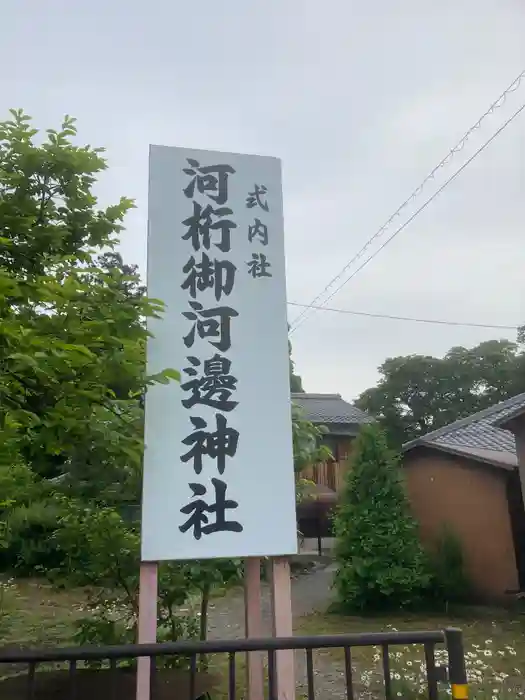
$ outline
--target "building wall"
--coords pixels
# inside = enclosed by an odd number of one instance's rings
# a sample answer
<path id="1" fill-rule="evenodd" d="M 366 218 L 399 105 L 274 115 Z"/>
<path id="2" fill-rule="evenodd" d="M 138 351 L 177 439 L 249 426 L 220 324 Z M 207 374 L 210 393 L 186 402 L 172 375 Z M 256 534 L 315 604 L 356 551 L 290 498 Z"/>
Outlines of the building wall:
<path id="1" fill-rule="evenodd" d="M 352 447 L 355 438 L 344 436 L 329 436 L 329 446 L 332 451 L 335 461 L 329 461 L 309 467 L 303 471 L 302 476 L 306 479 L 310 480 L 317 484 L 327 487 L 337 493 L 339 493 L 343 487 L 345 474 L 351 457 Z"/>
<path id="2" fill-rule="evenodd" d="M 503 598 L 506 591 L 518 590 L 518 575 L 507 496 L 507 472 L 458 457 L 451 456 L 426 448 L 416 448 L 404 456 L 403 462 L 408 494 L 414 514 L 419 523 L 423 543 L 431 547 L 439 537 L 444 525 L 448 525 L 456 534 L 462 544 L 466 573 L 478 593 L 485 598 Z"/>
<path id="3" fill-rule="evenodd" d="M 522 493 L 525 493 L 525 416 L 522 414 L 511 422 L 511 427 L 515 437 L 517 457 L 518 459 L 518 467 L 521 484 Z"/>
<path id="4" fill-rule="evenodd" d="M 509 430 L 514 434 L 516 447 L 516 451 L 518 462 L 518 469 L 513 476 L 512 490 L 510 494 L 510 500 L 512 504 L 511 517 L 513 521 L 514 531 L 514 538 L 517 546 L 516 551 L 517 566 L 519 571 L 520 589 L 525 591 L 525 511 L 523 494 L 525 494 L 525 414 L 522 412 L 506 423 L 504 428 Z"/>

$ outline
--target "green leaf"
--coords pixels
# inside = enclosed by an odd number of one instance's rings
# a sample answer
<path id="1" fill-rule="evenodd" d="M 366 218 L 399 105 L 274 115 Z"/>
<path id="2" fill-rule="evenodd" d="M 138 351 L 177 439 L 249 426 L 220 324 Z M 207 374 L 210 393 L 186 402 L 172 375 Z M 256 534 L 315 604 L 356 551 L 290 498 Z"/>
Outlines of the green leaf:
<path id="1" fill-rule="evenodd" d="M 180 372 L 174 369 L 172 369 L 168 368 L 163 371 L 162 374 L 169 379 L 171 379 L 175 381 L 180 382 Z"/>

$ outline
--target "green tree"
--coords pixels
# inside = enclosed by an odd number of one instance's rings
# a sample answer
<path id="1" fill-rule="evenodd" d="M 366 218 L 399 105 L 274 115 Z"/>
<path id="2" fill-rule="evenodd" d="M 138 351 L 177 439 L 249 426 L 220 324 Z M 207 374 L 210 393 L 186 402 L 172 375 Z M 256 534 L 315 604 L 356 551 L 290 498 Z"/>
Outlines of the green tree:
<path id="1" fill-rule="evenodd" d="M 316 425 L 306 419 L 301 408 L 292 402 L 292 424 L 294 467 L 297 486 L 296 490 L 297 500 L 300 501 L 304 498 L 306 489 L 309 484 L 300 474 L 311 465 L 325 461 L 332 456 L 329 448 L 323 444 L 323 438 L 327 431 L 325 427 Z M 292 344 L 288 341 L 290 364 L 290 387 L 292 393 L 304 393 L 301 377 L 295 374 L 295 367 L 291 356 L 292 352 Z"/>
<path id="2" fill-rule="evenodd" d="M 296 498 L 298 503 L 304 499 L 311 482 L 302 476 L 303 471 L 310 466 L 323 462 L 332 457 L 329 447 L 323 444 L 323 437 L 327 431 L 326 427 L 316 425 L 306 419 L 301 409 L 292 403 L 292 425 L 294 468 L 296 479 Z"/>
<path id="3" fill-rule="evenodd" d="M 53 538 L 54 544 L 60 555 L 61 565 L 49 575 L 52 581 L 65 583 L 69 585 L 86 587 L 89 592 L 88 615 L 80 620 L 76 639 L 81 643 L 122 643 L 135 641 L 137 629 L 140 558 L 140 536 L 137 528 L 127 522 L 112 508 L 86 506 L 85 502 L 59 497 L 60 522 Z M 206 561 L 177 561 L 159 564 L 158 595 L 158 616 L 157 631 L 159 641 L 171 641 L 194 635 L 206 640 L 209 598 L 213 588 L 229 586 L 240 578 L 240 563 L 229 560 L 210 560 Z M 181 608 L 186 608 L 188 614 L 183 615 Z"/>
<path id="4" fill-rule="evenodd" d="M 433 578 L 432 585 L 432 592 L 437 602 L 442 604 L 447 612 L 450 603 L 467 604 L 472 598 L 472 586 L 467 574 L 461 541 L 453 530 L 446 524 L 435 542 L 431 554 L 431 561 Z"/>
<path id="5" fill-rule="evenodd" d="M 81 644 L 135 643 L 137 632 L 140 559 L 140 536 L 137 529 L 126 523 L 113 508 L 88 506 L 83 502 L 57 496 L 60 515 L 53 542 L 60 555 L 61 564 L 53 571 L 46 572 L 53 582 L 70 586 L 86 587 L 88 597 L 85 616 L 77 620 L 76 641 Z M 189 604 L 194 588 L 182 562 L 159 564 L 157 637 L 159 641 L 172 641 L 198 635 L 197 614 L 182 615 L 180 608 Z"/>
<path id="6" fill-rule="evenodd" d="M 162 303 L 147 298 L 136 267 L 127 265 L 115 250 L 123 230 L 122 221 L 133 204 L 128 198 L 104 209 L 99 208 L 92 189 L 106 166 L 101 149 L 78 145 L 74 119 L 66 117 L 60 130 L 49 130 L 42 136 L 32 127 L 30 118 L 21 111 L 11 111 L 11 119 L 0 124 L 0 456 L 0 481 L 18 494 L 25 489 L 23 498 L 4 504 L 0 517 L 9 509 L 12 538 L 6 556 L 10 566 L 60 568 L 73 560 L 84 578 L 106 589 L 110 581 L 117 591 L 134 590 L 138 574 L 137 535 L 131 526 L 123 525 L 115 509 L 123 502 L 139 502 L 143 447 L 143 397 L 147 384 L 178 379 L 178 372 L 168 369 L 153 378 L 145 375 L 146 318 L 162 313 Z M 184 587 L 166 589 L 166 609 L 172 610 L 188 585 L 200 593 L 205 610 L 211 587 L 235 578 L 236 564 L 226 561 L 220 573 L 196 562 L 188 569 L 170 570 L 173 586 L 183 574 Z M 324 452 L 317 439 L 322 432 L 294 411 L 294 441 L 296 468 Z M 84 634 L 105 634 L 108 630 L 100 620 L 93 628 L 84 627 Z M 133 595 L 127 595 L 127 610 L 133 614 Z M 171 612 L 159 624 L 170 629 Z M 60 500 L 52 496 L 57 490 L 64 496 Z"/>
<path id="7" fill-rule="evenodd" d="M 185 563 L 184 568 L 185 579 L 190 585 L 192 590 L 198 592 L 200 600 L 199 611 L 199 637 L 202 641 L 207 639 L 208 627 L 208 617 L 210 598 L 213 589 L 223 589 L 239 581 L 242 575 L 241 562 L 234 560 L 220 559 L 198 560 Z M 202 665 L 206 667 L 206 660 L 202 658 Z"/>
<path id="8" fill-rule="evenodd" d="M 305 418 L 302 409 L 296 405 L 292 403 L 292 428 L 294 463 L 294 469 L 296 474 L 300 474 L 304 469 L 311 465 L 325 461 L 331 457 L 330 449 L 322 443 L 323 437 L 328 431 L 324 426 L 319 426 L 314 424 Z"/>
<path id="9" fill-rule="evenodd" d="M 335 518 L 337 569 L 335 579 L 338 605 L 342 610 L 353 611 L 395 609 L 414 606 L 420 601 L 430 583 L 426 559 L 419 541 L 417 526 L 410 512 L 398 466 L 398 458 L 387 446 L 384 433 L 376 424 L 363 427 L 356 441 L 351 467 L 348 473 Z"/>
<path id="10" fill-rule="evenodd" d="M 381 377 L 377 386 L 362 393 L 356 403 L 362 409 L 377 417 L 387 433 L 392 445 L 398 447 L 405 442 L 490 406 L 514 395 L 525 391 L 525 356 L 518 344 L 507 340 L 485 341 L 474 348 L 454 347 L 443 358 L 415 355 L 387 359 L 379 368 Z"/>
<path id="11" fill-rule="evenodd" d="M 147 335 L 144 319 L 162 312 L 162 303 L 146 299 L 135 268 L 127 266 L 113 250 L 118 243 L 124 216 L 134 204 L 123 197 L 118 204 L 100 209 L 92 190 L 98 176 L 107 166 L 100 149 L 76 145 L 75 121 L 67 116 L 60 130 L 49 130 L 43 141 L 31 124 L 30 118 L 21 111 L 11 111 L 11 119 L 0 124 L 0 432 L 9 436 L 9 445 L 0 439 L 0 464 L 12 458 L 13 450 L 42 478 L 66 477 L 72 487 L 91 487 L 90 496 L 103 500 L 115 496 L 117 482 L 121 493 L 136 490 L 143 452 L 141 398 L 147 383 L 177 378 L 178 374 L 169 370 L 154 378 L 145 377 L 144 348 Z"/>
<path id="12" fill-rule="evenodd" d="M 33 575 L 47 565 L 58 563 L 56 548 L 52 546 L 49 537 L 55 532 L 58 514 L 53 497 L 53 485 L 37 475 L 23 462 L 14 460 L 13 463 L 0 465 L 0 492 L 4 501 L 0 504 L 0 530 L 3 534 L 3 541 L 0 545 L 0 571 L 15 570 L 22 575 Z"/>
<path id="13" fill-rule="evenodd" d="M 300 376 L 295 374 L 295 367 L 294 363 L 292 359 L 292 347 L 290 339 L 288 342 L 289 354 L 290 380 L 290 388 L 292 393 L 305 393 L 302 385 L 302 380 Z"/>

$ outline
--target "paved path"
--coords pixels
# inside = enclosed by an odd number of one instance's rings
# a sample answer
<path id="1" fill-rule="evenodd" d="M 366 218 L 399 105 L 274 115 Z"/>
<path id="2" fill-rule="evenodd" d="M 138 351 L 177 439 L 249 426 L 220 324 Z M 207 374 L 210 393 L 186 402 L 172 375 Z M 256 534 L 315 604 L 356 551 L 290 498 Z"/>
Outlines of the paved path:
<path id="1" fill-rule="evenodd" d="M 292 608 L 295 630 L 300 624 L 300 618 L 313 612 L 326 610 L 331 601 L 331 587 L 334 569 L 333 565 L 317 569 L 312 572 L 299 575 L 292 580 Z M 234 590 L 223 598 L 215 600 L 209 611 L 209 639 L 229 639 L 242 638 L 244 634 L 244 602 L 242 590 Z M 336 661 L 328 654 L 321 650 L 314 653 L 316 698 L 327 700 L 338 700 L 346 697 L 346 690 L 343 664 Z M 298 651 L 296 657 L 297 681 L 300 692 L 306 693 L 306 664 L 304 652 Z M 270 635 L 270 598 L 268 585 L 263 582 L 263 621 L 265 634 Z"/>
<path id="2" fill-rule="evenodd" d="M 333 575 L 333 566 L 323 567 L 310 573 L 300 574 L 292 579 L 292 608 L 294 623 L 302 616 L 318 611 L 324 611 L 328 606 L 331 599 L 331 587 Z M 235 589 L 225 596 L 217 599 L 210 605 L 208 626 L 210 639 L 227 639 L 242 638 L 244 634 L 244 598 L 242 589 Z M 270 593 L 268 583 L 262 582 L 264 634 L 268 636 L 271 632 L 270 609 Z"/>

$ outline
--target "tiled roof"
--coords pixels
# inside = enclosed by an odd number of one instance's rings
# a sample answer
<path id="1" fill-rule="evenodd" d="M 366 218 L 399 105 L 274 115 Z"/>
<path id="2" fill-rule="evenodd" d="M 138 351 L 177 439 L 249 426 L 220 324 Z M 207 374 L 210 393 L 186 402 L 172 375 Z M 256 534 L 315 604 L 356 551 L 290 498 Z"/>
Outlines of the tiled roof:
<path id="1" fill-rule="evenodd" d="M 525 408 L 525 392 L 468 417 L 457 421 L 405 444 L 402 450 L 407 450 L 417 446 L 430 446 L 479 459 L 504 465 L 513 465 L 517 463 L 514 437 L 512 433 L 496 426 L 508 416 L 515 414 L 521 407 Z"/>
<path id="2" fill-rule="evenodd" d="M 369 415 L 352 404 L 348 403 L 338 394 L 325 394 L 291 393 L 292 402 L 301 408 L 307 420 L 319 424 L 359 425 L 372 422 L 374 421 Z"/>

